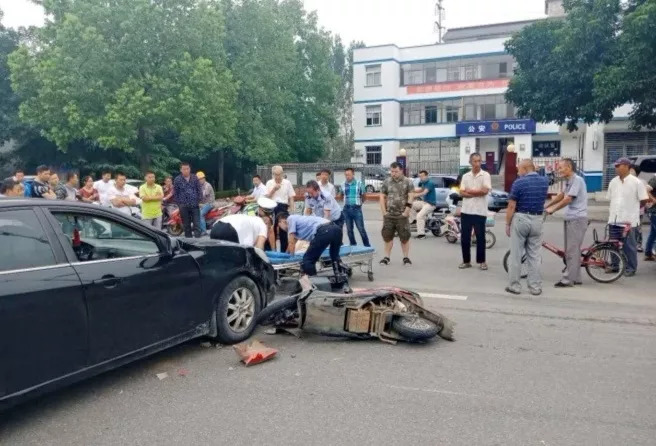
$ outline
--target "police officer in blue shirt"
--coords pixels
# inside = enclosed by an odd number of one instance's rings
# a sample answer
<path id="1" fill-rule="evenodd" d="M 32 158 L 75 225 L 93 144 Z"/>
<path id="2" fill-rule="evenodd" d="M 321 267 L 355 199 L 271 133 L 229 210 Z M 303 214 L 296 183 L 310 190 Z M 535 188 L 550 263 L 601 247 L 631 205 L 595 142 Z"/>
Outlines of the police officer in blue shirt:
<path id="1" fill-rule="evenodd" d="M 322 192 L 320 186 L 317 181 L 311 180 L 306 184 L 305 215 L 312 215 L 324 218 L 335 224 L 341 229 L 343 229 L 344 219 L 341 207 L 333 196 Z"/>
<path id="2" fill-rule="evenodd" d="M 286 213 L 282 213 L 278 215 L 279 228 L 288 234 L 288 253 L 294 254 L 295 250 L 296 240 L 302 240 L 309 241 L 310 244 L 303 258 L 301 265 L 301 272 L 310 276 L 314 276 L 317 274 L 316 267 L 316 263 L 320 258 L 325 249 L 329 246 L 330 257 L 334 268 L 340 268 L 340 249 L 342 242 L 342 228 L 324 218 L 313 216 L 290 215 Z"/>

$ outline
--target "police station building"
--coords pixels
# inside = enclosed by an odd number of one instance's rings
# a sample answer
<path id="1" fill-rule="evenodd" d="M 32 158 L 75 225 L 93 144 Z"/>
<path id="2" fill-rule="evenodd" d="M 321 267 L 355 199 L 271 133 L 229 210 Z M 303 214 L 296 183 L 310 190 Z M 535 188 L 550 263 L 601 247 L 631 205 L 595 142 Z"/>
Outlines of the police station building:
<path id="1" fill-rule="evenodd" d="M 503 175 L 506 148 L 512 143 L 519 159 L 532 158 L 537 165 L 549 170 L 555 168 L 559 159 L 569 157 L 577 161 L 590 191 L 601 191 L 614 175 L 612 162 L 621 156 L 656 154 L 656 132 L 629 132 L 627 118 L 630 107 L 622 107 L 616 111 L 614 120 L 606 125 L 580 125 L 578 131 L 570 133 L 565 127 L 552 123 L 545 124 L 518 117 L 515 108 L 506 102 L 504 96 L 513 72 L 514 59 L 505 51 L 504 44 L 511 35 L 534 21 L 525 21 L 448 30 L 444 37 L 445 43 L 403 48 L 387 45 L 357 49 L 354 53 L 354 107 L 355 152 L 353 161 L 373 165 L 388 165 L 405 153 L 410 174 L 425 169 L 432 173 L 456 174 L 468 164 L 470 153 L 477 152 L 481 154 L 485 168 L 493 175 Z M 551 4 L 547 0 L 547 13 Z"/>

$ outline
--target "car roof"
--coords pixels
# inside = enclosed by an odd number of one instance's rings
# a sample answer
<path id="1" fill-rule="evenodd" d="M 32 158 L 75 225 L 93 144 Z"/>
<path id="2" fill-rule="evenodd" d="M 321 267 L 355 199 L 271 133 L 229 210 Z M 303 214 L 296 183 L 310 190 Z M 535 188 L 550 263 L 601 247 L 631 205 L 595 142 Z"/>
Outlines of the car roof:
<path id="1" fill-rule="evenodd" d="M 39 198 L 12 198 L 6 197 L 0 200 L 0 208 L 23 207 L 27 206 L 34 207 L 46 206 L 49 207 L 74 207 L 82 209 L 87 209 L 96 210 L 100 209 L 107 210 L 111 210 L 111 208 L 101 206 L 87 203 L 64 200 L 50 200 Z"/>

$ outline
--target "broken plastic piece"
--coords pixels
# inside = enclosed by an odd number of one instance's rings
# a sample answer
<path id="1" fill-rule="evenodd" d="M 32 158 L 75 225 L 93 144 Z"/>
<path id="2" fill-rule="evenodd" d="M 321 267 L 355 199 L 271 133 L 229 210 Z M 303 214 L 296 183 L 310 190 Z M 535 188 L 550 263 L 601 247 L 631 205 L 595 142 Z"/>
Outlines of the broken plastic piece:
<path id="1" fill-rule="evenodd" d="M 155 374 L 159 380 L 162 380 L 168 378 L 168 373 L 164 372 L 162 373 Z"/>
<path id="2" fill-rule="evenodd" d="M 248 366 L 264 362 L 272 358 L 277 354 L 277 350 L 266 346 L 257 340 L 255 340 L 249 344 L 244 343 L 233 346 L 233 347 L 243 363 Z"/>

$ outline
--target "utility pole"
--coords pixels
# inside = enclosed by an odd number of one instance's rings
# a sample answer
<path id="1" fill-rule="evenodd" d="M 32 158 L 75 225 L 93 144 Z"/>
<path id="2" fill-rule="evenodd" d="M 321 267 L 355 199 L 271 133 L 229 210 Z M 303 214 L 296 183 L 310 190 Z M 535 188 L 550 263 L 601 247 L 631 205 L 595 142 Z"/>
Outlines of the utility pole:
<path id="1" fill-rule="evenodd" d="M 445 19 L 445 10 L 443 6 L 443 0 L 435 0 L 435 9 L 434 13 L 435 17 L 434 26 L 434 32 L 438 34 L 437 44 L 443 43 L 443 37 L 445 29 L 446 29 L 444 25 Z"/>

